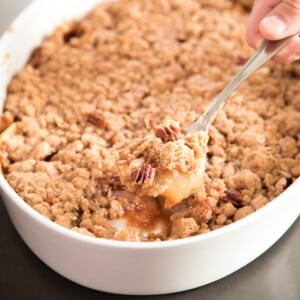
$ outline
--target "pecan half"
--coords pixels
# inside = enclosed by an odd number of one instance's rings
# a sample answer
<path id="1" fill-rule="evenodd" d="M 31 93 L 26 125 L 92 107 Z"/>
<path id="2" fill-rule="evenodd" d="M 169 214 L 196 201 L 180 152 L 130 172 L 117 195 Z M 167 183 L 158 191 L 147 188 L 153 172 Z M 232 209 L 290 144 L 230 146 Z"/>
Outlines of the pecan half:
<path id="1" fill-rule="evenodd" d="M 225 191 L 225 194 L 221 199 L 226 202 L 230 202 L 236 207 L 241 207 L 243 201 L 242 196 L 239 191 L 238 191 L 234 189 L 229 189 Z"/>
<path id="2" fill-rule="evenodd" d="M 137 184 L 142 184 L 146 183 L 151 185 L 154 181 L 155 173 L 156 170 L 152 166 L 148 164 L 144 164 L 141 168 L 138 169 L 133 171 L 131 175 L 131 181 L 136 183 Z"/>
<path id="3" fill-rule="evenodd" d="M 95 113 L 94 113 L 87 115 L 87 121 L 92 124 L 95 125 L 95 126 L 103 129 L 107 127 L 107 123 L 103 117 Z"/>
<path id="4" fill-rule="evenodd" d="M 182 129 L 174 124 L 168 124 L 170 125 L 166 125 L 159 127 L 156 128 L 155 133 L 156 137 L 160 138 L 163 142 L 167 142 L 174 141 L 178 140 L 182 132 Z"/>

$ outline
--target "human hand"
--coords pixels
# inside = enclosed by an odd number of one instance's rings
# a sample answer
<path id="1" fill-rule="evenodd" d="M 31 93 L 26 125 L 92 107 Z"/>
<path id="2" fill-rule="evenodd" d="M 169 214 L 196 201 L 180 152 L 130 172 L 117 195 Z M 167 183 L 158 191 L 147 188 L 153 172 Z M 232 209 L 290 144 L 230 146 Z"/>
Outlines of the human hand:
<path id="1" fill-rule="evenodd" d="M 247 40 L 250 46 L 257 48 L 260 46 L 263 39 L 276 40 L 295 34 L 300 30 L 300 0 L 255 0 L 254 2 L 247 29 Z M 281 52 L 274 57 L 274 60 L 278 62 L 291 62 L 300 59 L 300 38 L 295 36 Z"/>

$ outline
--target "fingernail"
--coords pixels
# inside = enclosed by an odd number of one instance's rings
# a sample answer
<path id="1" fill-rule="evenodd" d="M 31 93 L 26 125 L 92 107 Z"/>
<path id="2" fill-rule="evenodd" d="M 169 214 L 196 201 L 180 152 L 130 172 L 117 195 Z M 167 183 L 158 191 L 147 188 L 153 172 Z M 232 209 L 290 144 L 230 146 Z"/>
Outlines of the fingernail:
<path id="1" fill-rule="evenodd" d="M 276 16 L 271 16 L 264 18 L 262 21 L 262 26 L 264 26 L 268 31 L 272 31 L 273 34 L 280 34 L 285 30 L 287 26 L 285 22 L 283 20 Z"/>
<path id="2" fill-rule="evenodd" d="M 292 62 L 296 61 L 300 59 L 300 54 L 294 54 L 296 55 L 292 55 L 289 59 L 290 62 Z"/>

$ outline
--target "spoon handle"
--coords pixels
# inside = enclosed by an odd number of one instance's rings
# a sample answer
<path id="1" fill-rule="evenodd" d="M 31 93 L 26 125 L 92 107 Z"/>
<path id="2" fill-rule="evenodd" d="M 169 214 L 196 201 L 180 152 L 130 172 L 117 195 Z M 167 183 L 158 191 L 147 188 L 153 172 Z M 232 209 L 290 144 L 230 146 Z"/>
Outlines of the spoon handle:
<path id="1" fill-rule="evenodd" d="M 247 62 L 227 85 L 216 97 L 215 99 L 207 109 L 200 117 L 198 120 L 185 128 L 186 132 L 193 132 L 201 130 L 208 131 L 209 126 L 216 116 L 217 112 L 221 109 L 225 102 L 228 98 L 241 84 L 241 83 L 266 62 L 270 59 L 282 49 L 295 35 L 276 41 L 264 40 L 262 44 L 259 49 L 255 52 Z"/>

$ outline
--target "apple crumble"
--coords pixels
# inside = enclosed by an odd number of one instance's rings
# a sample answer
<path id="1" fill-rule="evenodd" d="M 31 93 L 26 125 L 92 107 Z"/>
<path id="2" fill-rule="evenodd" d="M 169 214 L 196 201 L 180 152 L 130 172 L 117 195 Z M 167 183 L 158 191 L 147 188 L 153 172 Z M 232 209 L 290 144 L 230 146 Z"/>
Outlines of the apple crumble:
<path id="1" fill-rule="evenodd" d="M 26 65 L 14 77 L 8 86 L 7 97 L 0 123 L 0 157 L 2 172 L 11 186 L 28 205 L 53 222 L 80 233 L 100 238 L 130 241 L 161 241 L 188 237 L 208 232 L 236 221 L 258 210 L 280 194 L 300 176 L 300 63 L 284 65 L 269 62 L 255 73 L 232 95 L 211 126 L 208 134 L 182 135 L 180 128 L 193 122 L 253 53 L 245 41 L 245 29 L 251 1 L 165 0 L 121 0 L 100 4 L 83 19 L 64 24 L 55 30 L 32 54 Z"/>

